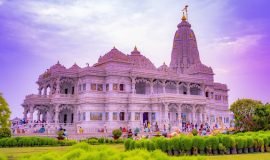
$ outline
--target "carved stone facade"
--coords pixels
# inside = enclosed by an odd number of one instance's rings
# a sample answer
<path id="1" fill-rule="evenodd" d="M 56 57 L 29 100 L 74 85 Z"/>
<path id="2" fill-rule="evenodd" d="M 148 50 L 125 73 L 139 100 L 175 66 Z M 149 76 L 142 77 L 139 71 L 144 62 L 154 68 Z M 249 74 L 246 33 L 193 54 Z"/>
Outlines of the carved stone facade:
<path id="1" fill-rule="evenodd" d="M 201 63 L 195 36 L 188 21 L 184 17 L 175 34 L 171 56 L 171 62 L 169 67 L 165 63 L 157 69 L 152 62 L 140 53 L 136 47 L 130 54 L 125 54 L 114 47 L 111 51 L 100 57 L 97 63 L 90 67 L 81 68 L 75 64 L 70 68 L 67 68 L 59 63 L 59 62 L 51 67 L 44 73 L 40 75 L 37 83 L 39 86 L 37 95 L 27 95 L 23 103 L 24 111 L 24 117 L 33 123 L 34 112 L 38 120 L 43 120 L 53 125 L 59 126 L 59 124 L 69 124 L 76 127 L 80 126 L 84 128 L 86 132 L 93 132 L 97 128 L 101 128 L 112 129 L 122 127 L 134 128 L 141 127 L 143 123 L 149 122 L 153 125 L 157 123 L 161 128 L 165 125 L 172 124 L 170 125 L 180 127 L 184 123 L 191 122 L 195 124 L 207 123 L 212 126 L 217 124 L 220 127 L 229 126 L 230 118 L 228 108 L 228 89 L 225 84 L 215 83 L 213 79 L 214 74 L 211 68 Z"/>

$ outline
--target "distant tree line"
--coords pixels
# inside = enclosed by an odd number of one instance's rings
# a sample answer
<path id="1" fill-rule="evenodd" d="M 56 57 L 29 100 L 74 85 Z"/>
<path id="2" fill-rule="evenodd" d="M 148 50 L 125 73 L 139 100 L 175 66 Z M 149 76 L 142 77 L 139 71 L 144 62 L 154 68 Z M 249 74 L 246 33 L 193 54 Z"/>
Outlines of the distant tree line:
<path id="1" fill-rule="evenodd" d="M 234 121 L 236 129 L 242 131 L 251 131 L 266 130 L 270 130 L 270 104 L 268 103 L 264 104 L 260 101 L 249 99 L 239 99 L 231 105 L 230 109 L 234 114 Z"/>

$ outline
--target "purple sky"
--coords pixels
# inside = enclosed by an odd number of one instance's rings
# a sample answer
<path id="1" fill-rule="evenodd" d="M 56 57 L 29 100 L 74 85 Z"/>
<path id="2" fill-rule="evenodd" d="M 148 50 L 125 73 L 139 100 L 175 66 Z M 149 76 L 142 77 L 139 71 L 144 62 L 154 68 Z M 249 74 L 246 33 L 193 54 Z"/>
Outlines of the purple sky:
<path id="1" fill-rule="evenodd" d="M 215 73 L 215 81 L 226 83 L 230 89 L 229 96 L 230 103 L 239 98 L 245 97 L 270 102 L 270 16 L 269 8 L 270 0 L 224 0 L 220 1 L 204 0 L 200 1 L 192 0 L 170 0 L 166 1 L 146 0 L 127 1 L 123 0 L 108 0 L 94 1 L 72 0 L 63 2 L 50 0 L 44 1 L 31 0 L 25 1 L 16 0 L 12 1 L 0 0 L 0 90 L 8 102 L 13 113 L 12 117 L 18 116 L 22 117 L 23 110 L 21 105 L 26 94 L 37 93 L 37 87 L 36 83 L 37 77 L 58 60 L 68 68 L 75 62 L 82 67 L 86 67 L 86 63 L 94 64 L 100 55 L 105 54 L 114 46 L 125 53 L 130 53 L 136 44 L 140 51 L 154 63 L 157 68 L 165 61 L 169 65 L 174 33 L 181 17 L 181 9 L 185 4 L 189 4 L 189 20 L 196 35 L 201 59 L 203 63 L 213 68 Z"/>

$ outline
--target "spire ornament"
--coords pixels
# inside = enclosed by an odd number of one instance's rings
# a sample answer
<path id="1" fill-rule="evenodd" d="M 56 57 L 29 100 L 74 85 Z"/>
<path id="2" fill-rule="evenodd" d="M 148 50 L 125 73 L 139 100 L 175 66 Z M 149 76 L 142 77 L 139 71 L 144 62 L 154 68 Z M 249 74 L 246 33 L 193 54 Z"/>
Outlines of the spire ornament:
<path id="1" fill-rule="evenodd" d="M 182 20 L 188 20 L 188 5 L 184 5 L 186 6 L 182 9 L 183 15 Z"/>

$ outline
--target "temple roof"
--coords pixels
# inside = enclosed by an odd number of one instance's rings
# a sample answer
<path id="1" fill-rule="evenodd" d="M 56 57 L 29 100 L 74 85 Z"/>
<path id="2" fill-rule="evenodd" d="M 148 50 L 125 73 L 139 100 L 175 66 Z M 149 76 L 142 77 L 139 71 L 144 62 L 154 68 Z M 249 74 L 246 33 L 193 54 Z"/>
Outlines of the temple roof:
<path id="1" fill-rule="evenodd" d="M 110 50 L 112 51 L 110 51 L 103 56 L 102 56 L 98 59 L 98 63 L 104 63 L 110 61 L 121 61 L 128 62 L 128 58 L 127 55 L 126 55 L 114 47 L 112 47 L 114 48 Z"/>
<path id="2" fill-rule="evenodd" d="M 153 70 L 157 68 L 154 65 L 149 59 L 142 55 L 140 53 L 137 49 L 136 45 L 134 49 L 131 53 L 131 55 L 128 55 L 129 62 L 132 63 L 133 67 L 147 69 L 153 69 Z"/>

